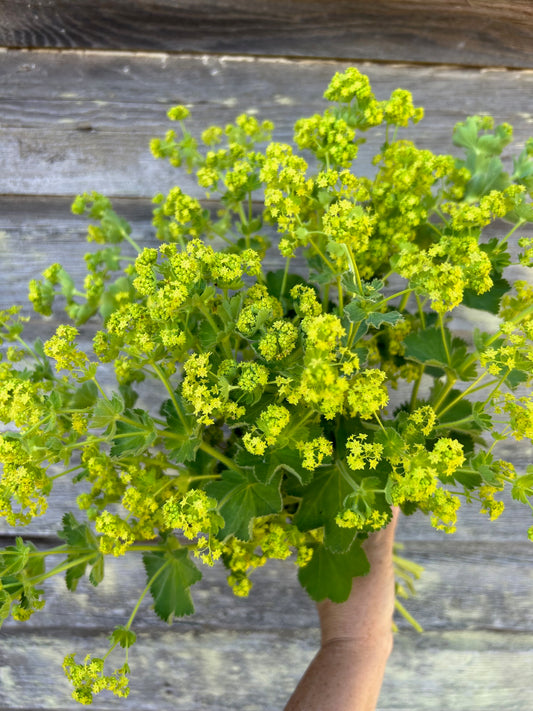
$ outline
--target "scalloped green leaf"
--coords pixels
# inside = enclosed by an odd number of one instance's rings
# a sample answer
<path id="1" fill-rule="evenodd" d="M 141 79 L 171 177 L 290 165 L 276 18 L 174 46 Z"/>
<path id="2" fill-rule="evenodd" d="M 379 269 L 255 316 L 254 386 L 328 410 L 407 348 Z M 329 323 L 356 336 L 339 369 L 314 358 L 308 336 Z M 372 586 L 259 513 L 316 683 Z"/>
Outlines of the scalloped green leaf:
<path id="1" fill-rule="evenodd" d="M 354 577 L 366 575 L 371 569 L 366 555 L 359 542 L 355 541 L 351 548 L 347 552 L 336 553 L 330 550 L 324 545 L 319 545 L 314 551 L 311 561 L 305 566 L 299 569 L 298 577 L 301 584 L 313 600 L 318 601 L 328 599 L 339 604 L 347 600 L 351 591 Z"/>
<path id="2" fill-rule="evenodd" d="M 151 580 L 150 589 L 154 602 L 154 609 L 157 615 L 167 623 L 171 623 L 175 616 L 180 617 L 194 613 L 194 607 L 190 591 L 190 587 L 202 578 L 202 574 L 190 559 L 186 549 L 162 552 L 156 551 L 143 554 L 143 561 L 148 580 Z"/>

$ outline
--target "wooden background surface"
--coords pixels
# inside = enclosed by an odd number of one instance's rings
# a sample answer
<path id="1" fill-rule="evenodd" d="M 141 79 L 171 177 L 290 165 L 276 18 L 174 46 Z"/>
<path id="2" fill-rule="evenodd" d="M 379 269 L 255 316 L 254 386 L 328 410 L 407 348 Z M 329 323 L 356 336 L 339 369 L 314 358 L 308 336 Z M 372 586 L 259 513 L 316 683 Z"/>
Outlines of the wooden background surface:
<path id="1" fill-rule="evenodd" d="M 415 102 L 427 108 L 418 143 L 449 153 L 451 126 L 471 113 L 489 113 L 513 124 L 518 148 L 533 131 L 533 6 L 530 0 L 500 1 L 469 0 L 422 2 L 416 0 L 332 1 L 159 0 L 0 0 L 0 308 L 25 299 L 27 281 L 58 259 L 80 276 L 79 259 L 85 250 L 83 222 L 69 214 L 69 205 L 76 192 L 95 189 L 113 197 L 116 207 L 133 222 L 135 236 L 146 244 L 151 240 L 149 197 L 176 182 L 192 189 L 189 180 L 150 158 L 148 139 L 167 130 L 166 109 L 173 104 L 187 103 L 195 116 L 197 134 L 210 122 L 225 122 L 244 110 L 275 120 L 278 138 L 289 141 L 293 119 L 321 110 L 321 95 L 332 73 L 354 63 L 369 75 L 379 98 L 398 85 L 413 91 Z M 420 636 L 401 623 L 379 704 L 379 710 L 525 711 L 533 706 L 533 551 L 525 535 L 532 518 L 525 508 L 510 504 L 503 518 L 490 526 L 474 509 L 464 511 L 456 536 L 434 533 L 423 516 L 401 521 L 399 538 L 406 544 L 406 554 L 426 567 L 417 598 L 408 606 L 427 630 Z M 137 620 L 138 643 L 131 652 L 132 692 L 127 702 L 101 695 L 92 708 L 170 711 L 280 711 L 317 647 L 318 636 L 314 608 L 299 587 L 290 565 L 271 565 L 259 572 L 249 600 L 235 600 L 226 585 L 224 571 L 215 567 L 193 591 L 198 614 L 169 628 L 155 619 L 147 602 Z M 115 624 L 126 621 L 143 583 L 142 569 L 133 562 L 118 560 L 108 566 L 105 582 L 96 590 L 82 584 L 75 596 L 66 592 L 62 579 L 50 583 L 48 607 L 27 624 L 7 623 L 0 633 L 0 710 L 76 709 L 60 667 L 67 651 L 99 653 L 107 648 L 106 636 Z M 60 491 L 55 509 L 24 532 L 45 543 L 54 540 L 57 511 L 69 504 Z M 532 461 L 532 447 L 503 444 L 502 449 L 521 471 Z M 55 317 L 33 321 L 31 333 L 47 336 L 57 324 Z M 0 530 L 2 546 L 13 533 L 4 526 Z"/>

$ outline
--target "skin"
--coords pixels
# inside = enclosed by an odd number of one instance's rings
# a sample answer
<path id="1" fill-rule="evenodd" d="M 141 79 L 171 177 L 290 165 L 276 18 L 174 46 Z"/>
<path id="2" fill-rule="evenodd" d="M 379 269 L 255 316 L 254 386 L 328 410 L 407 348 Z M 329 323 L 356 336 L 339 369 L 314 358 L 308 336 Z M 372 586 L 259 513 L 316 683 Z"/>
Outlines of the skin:
<path id="1" fill-rule="evenodd" d="M 321 647 L 309 666 L 285 708 L 286 711 L 375 711 L 387 661 L 393 646 L 392 619 L 394 608 L 394 574 L 392 556 L 394 537 L 399 511 L 394 509 L 393 519 L 386 529 L 381 530 L 369 537 L 363 545 L 372 569 L 367 576 L 354 579 L 351 594 L 347 601 L 339 604 L 327 600 L 317 604 L 321 630 Z"/>

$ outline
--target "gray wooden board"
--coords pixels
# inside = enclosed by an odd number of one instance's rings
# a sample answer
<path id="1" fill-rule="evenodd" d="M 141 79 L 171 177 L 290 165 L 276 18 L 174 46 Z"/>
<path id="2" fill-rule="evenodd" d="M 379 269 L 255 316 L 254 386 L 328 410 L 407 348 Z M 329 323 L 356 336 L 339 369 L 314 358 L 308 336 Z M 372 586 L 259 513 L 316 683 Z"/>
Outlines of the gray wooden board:
<path id="1" fill-rule="evenodd" d="M 91 220 L 71 214 L 70 207 L 73 197 L 17 196 L 0 195 L 0 310 L 15 304 L 23 305 L 23 312 L 30 316 L 31 308 L 27 299 L 29 280 L 41 278 L 42 271 L 58 260 L 74 278 L 78 288 L 82 289 L 86 270 L 84 254 L 102 247 L 86 240 L 87 226 Z M 141 247 L 159 245 L 152 224 L 152 204 L 149 198 L 114 198 L 113 203 L 114 210 L 129 222 L 132 228 L 132 236 Z M 276 247 L 277 236 L 272 227 L 265 225 L 260 232 L 273 242 L 264 261 L 264 271 L 283 268 L 284 262 Z M 484 231 L 484 238 L 502 238 L 510 228 L 509 224 L 499 220 Z M 518 267 L 507 268 L 504 276 L 511 282 L 520 279 L 530 279 L 533 271 Z M 514 235 L 509 246 L 514 259 L 518 251 L 517 238 L 523 236 L 533 236 L 533 225 L 526 225 Z M 293 260 L 291 268 L 306 274 L 304 259 L 299 256 Z M 219 203 L 204 200 L 203 204 L 215 211 Z M 125 244 L 124 253 L 135 257 L 134 250 Z M 51 333 L 54 326 L 51 320 L 49 327 Z"/>
<path id="2" fill-rule="evenodd" d="M 112 196 L 151 196 L 176 182 L 176 171 L 151 157 L 148 146 L 150 137 L 163 135 L 170 126 L 164 112 L 175 103 L 186 103 L 193 112 L 192 126 L 196 136 L 213 121 L 224 125 L 244 110 L 275 121 L 277 140 L 291 141 L 294 120 L 325 108 L 321 95 L 334 72 L 346 68 L 347 62 L 304 60 L 277 60 L 248 58 L 66 52 L 37 52 L 9 51 L 0 55 L 0 194 L 72 195 L 85 190 L 96 190 Z M 515 126 L 516 151 L 531 133 L 533 71 L 461 70 L 456 68 L 369 64 L 362 62 L 359 67 L 369 74 L 378 97 L 385 98 L 398 85 L 413 91 L 416 103 L 426 106 L 426 119 L 415 128 L 418 146 L 440 152 L 452 153 L 451 133 L 454 123 L 473 113 L 493 113 L 498 122 L 506 120 Z M 379 147 L 384 135 L 375 130 L 374 144 L 361 147 L 357 170 L 369 174 L 371 156 Z M 199 194 L 191 177 L 183 177 L 183 189 Z M 408 128 L 403 135 L 412 138 L 414 132 Z"/>
<path id="3" fill-rule="evenodd" d="M 140 634 L 137 643 L 130 651 L 131 693 L 127 700 L 114 699 L 107 691 L 97 697 L 92 708 L 96 711 L 139 709 L 156 711 L 280 711 L 316 651 L 318 635 L 316 630 L 183 631 L 176 629 L 162 632 L 158 629 Z M 459 711 L 523 711 L 529 708 L 533 689 L 533 635 L 483 632 L 454 632 L 421 634 L 404 632 L 397 636 L 378 705 L 378 711 L 430 711 L 438 708 Z M 65 653 L 77 650 L 81 658 L 87 653 L 102 654 L 108 647 L 106 636 L 97 633 L 89 637 L 58 630 L 54 635 L 42 635 L 33 631 L 18 636 L 2 633 L 0 656 L 0 707 L 5 710 L 30 711 L 37 709 L 72 711 L 80 707 L 70 699 L 70 688 L 60 669 Z M 118 654 L 115 663 L 120 666 L 124 657 Z"/>
<path id="4" fill-rule="evenodd" d="M 424 572 L 416 585 L 417 595 L 403 603 L 427 632 L 458 630 L 533 633 L 533 609 L 531 602 L 533 587 L 533 547 L 529 541 L 504 543 L 500 541 L 484 542 L 457 540 L 441 537 L 439 541 L 407 542 L 403 555 L 424 567 Z M 292 561 L 271 561 L 252 573 L 253 588 L 248 598 L 236 598 L 225 580 L 229 572 L 220 563 L 212 568 L 199 564 L 204 578 L 191 588 L 196 614 L 174 621 L 175 628 L 186 631 L 272 629 L 296 630 L 315 628 L 317 621 L 314 605 L 297 580 L 297 569 Z M 47 602 L 45 608 L 23 623 L 7 620 L 1 630 L 9 634 L 26 633 L 29 629 L 53 632 L 63 626 L 81 633 L 96 629 L 110 632 L 115 626 L 126 623 L 147 582 L 140 554 L 128 555 L 117 559 L 107 558 L 105 579 L 96 589 L 84 578 L 74 593 L 67 592 L 63 576 L 56 576 L 43 585 Z M 164 631 L 169 627 L 150 610 L 153 601 L 147 595 L 133 624 L 135 632 L 156 629 Z M 410 629 L 409 623 L 397 612 L 396 620 L 401 630 Z M 58 557 L 50 565 L 58 564 L 62 558 Z"/>
<path id="5" fill-rule="evenodd" d="M 528 0 L 498 2 L 455 0 L 452 10 L 447 0 L 434 0 L 430 3 L 413 0 L 367 0 L 355 3 L 345 0 L 327 3 L 320 0 L 271 0 L 267 3 L 251 3 L 244 0 L 204 0 L 200 3 L 192 0 L 113 0 L 77 0 L 75 10 L 70 0 L 0 0 L 0 44 L 17 47 L 40 47 L 163 50 L 177 52 L 187 51 L 237 54 L 358 58 L 485 65 L 532 66 L 533 14 Z"/>
<path id="6" fill-rule="evenodd" d="M 245 58 L 66 52 L 9 52 L 0 54 L 0 212 L 0 308 L 25 291 L 25 282 L 56 258 L 57 252 L 73 267 L 84 251 L 82 219 L 67 216 L 69 199 L 77 192 L 94 188 L 110 195 L 147 198 L 177 181 L 178 174 L 150 157 L 146 143 L 170 127 L 163 114 L 169 105 L 188 102 L 198 118 L 194 126 L 195 135 L 213 119 L 223 124 L 245 109 L 278 121 L 280 140 L 290 140 L 293 120 L 322 109 L 320 96 L 331 75 L 347 62 L 287 61 Z M 418 711 L 438 707 L 464 711 L 523 711 L 531 706 L 533 650 L 531 599 L 531 548 L 524 535 L 532 520 L 527 508 L 511 502 L 502 519 L 489 525 L 473 506 L 463 511 L 457 535 L 449 536 L 433 531 L 424 515 L 402 520 L 398 537 L 407 543 L 405 555 L 425 565 L 427 571 L 419 584 L 419 596 L 407 606 L 430 631 L 421 637 L 405 630 L 397 637 L 379 707 L 384 711 Z M 199 614 L 169 629 L 153 617 L 146 600 L 138 620 L 140 639 L 130 658 L 137 675 L 129 701 L 98 700 L 94 709 L 131 708 L 167 710 L 280 709 L 314 652 L 318 639 L 313 605 L 299 587 L 290 563 L 273 563 L 255 574 L 256 586 L 248 601 L 234 600 L 224 581 L 225 572 L 218 566 L 193 590 Z M 143 570 L 126 559 L 108 561 L 108 575 L 101 588 L 94 590 L 83 580 L 78 595 L 65 594 L 63 580 L 51 581 L 48 607 L 25 626 L 8 622 L 0 634 L 0 709 L 76 709 L 60 668 L 65 652 L 105 652 L 110 624 L 125 622 L 142 584 Z M 519 146 L 531 132 L 531 72 L 460 70 L 456 68 L 366 64 L 361 68 L 369 73 L 380 98 L 400 84 L 414 91 L 416 101 L 427 106 L 427 118 L 421 126 L 420 145 L 444 152 L 451 152 L 450 134 L 453 123 L 471 113 L 490 112 L 514 124 Z M 19 532 L 47 544 L 57 529 L 60 513 L 72 506 L 72 493 L 68 484 L 60 481 L 50 513 Z M 145 239 L 150 238 L 149 205 L 119 199 Z M 513 460 L 521 472 L 531 461 L 531 445 L 502 443 L 502 455 Z M 40 322 L 41 335 L 57 321 Z M 368 169 L 368 153 L 362 152 L 362 166 Z M 4 526 L 0 531 L 9 537 L 15 532 Z M 194 190 L 191 179 L 184 179 L 184 187 Z M 95 609 L 92 596 L 102 605 Z"/>

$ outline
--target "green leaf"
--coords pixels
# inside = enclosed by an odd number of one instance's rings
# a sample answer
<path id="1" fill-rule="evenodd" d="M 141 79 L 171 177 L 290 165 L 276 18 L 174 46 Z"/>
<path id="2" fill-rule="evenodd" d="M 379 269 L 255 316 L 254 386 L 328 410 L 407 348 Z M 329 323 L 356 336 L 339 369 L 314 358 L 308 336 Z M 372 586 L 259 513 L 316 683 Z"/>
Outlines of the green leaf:
<path id="1" fill-rule="evenodd" d="M 129 422 L 125 422 L 121 420 L 117 421 L 116 426 L 116 432 L 110 452 L 111 456 L 119 458 L 124 455 L 129 456 L 135 456 L 146 450 L 154 441 L 157 435 L 154 422 L 147 412 L 141 409 L 135 409 L 131 410 L 125 410 L 124 416 L 128 418 Z"/>
<path id="2" fill-rule="evenodd" d="M 329 467 L 322 470 L 317 470 L 311 483 L 304 487 L 302 493 L 302 499 L 298 510 L 294 518 L 294 522 L 301 531 L 306 531 L 325 526 L 328 530 L 332 526 L 336 525 L 334 521 L 336 516 L 343 508 L 346 497 L 353 491 L 353 487 L 346 481 L 338 467 Z"/>
<path id="3" fill-rule="evenodd" d="M 477 294 L 473 291 L 468 289 L 464 291 L 462 305 L 475 309 L 482 310 L 496 315 L 499 311 L 501 299 L 510 289 L 510 284 L 504 279 L 500 278 L 495 280 L 491 289 L 483 294 Z"/>
<path id="4" fill-rule="evenodd" d="M 124 410 L 124 403 L 122 397 L 116 393 L 113 393 L 111 400 L 102 398 L 97 401 L 91 421 L 90 426 L 94 428 L 103 428 L 110 432 L 114 426 L 117 419 Z"/>
<path id="5" fill-rule="evenodd" d="M 410 360 L 426 365 L 432 365 L 444 368 L 451 367 L 447 360 L 447 356 L 440 329 L 432 327 L 408 335 L 404 340 L 405 346 L 405 357 Z"/>
<path id="6" fill-rule="evenodd" d="M 351 323 L 358 323 L 366 321 L 367 313 L 365 309 L 361 307 L 359 300 L 354 299 L 348 304 L 344 308 L 344 312 L 347 317 Z"/>
<path id="7" fill-rule="evenodd" d="M 358 533 L 355 528 L 341 528 L 336 523 L 332 523 L 326 528 L 323 545 L 329 550 L 335 553 L 344 553 L 351 547 Z"/>
<path id="8" fill-rule="evenodd" d="M 62 520 L 63 528 L 59 530 L 57 535 L 68 543 L 72 547 L 93 548 L 98 551 L 98 542 L 87 524 L 78 522 L 72 513 L 68 512 L 63 515 Z"/>
<path id="9" fill-rule="evenodd" d="M 89 580 L 92 585 L 96 587 L 100 583 L 101 583 L 104 577 L 104 557 L 101 553 L 97 558 L 96 562 L 93 565 L 89 574 Z"/>
<path id="10" fill-rule="evenodd" d="M 529 498 L 533 496 L 533 465 L 528 465 L 526 474 L 518 477 L 514 480 L 511 492 L 513 499 L 517 500 L 525 504 L 529 504 Z"/>
<path id="11" fill-rule="evenodd" d="M 242 540 L 250 540 L 252 524 L 255 517 L 281 512 L 283 504 L 280 492 L 281 472 L 276 473 L 268 485 L 259 481 L 248 471 L 238 472 L 226 469 L 222 474 L 222 479 L 211 483 L 205 488 L 208 495 L 217 499 L 219 503 L 219 512 L 225 520 L 225 525 L 220 534 L 221 539 L 231 534 Z"/>
<path id="12" fill-rule="evenodd" d="M 96 385 L 93 381 L 87 381 L 82 384 L 73 394 L 69 403 L 69 407 L 73 409 L 85 409 L 91 407 L 96 401 L 98 397 L 98 389 Z"/>
<path id="13" fill-rule="evenodd" d="M 143 561 L 148 579 L 151 583 L 150 589 L 154 602 L 154 609 L 157 615 L 167 623 L 171 623 L 174 616 L 180 617 L 195 613 L 189 588 L 202 578 L 202 574 L 190 559 L 186 549 L 180 549 L 175 551 L 159 552 L 151 552 L 143 554 Z"/>
<path id="14" fill-rule="evenodd" d="M 16 537 L 16 546 L 7 546 L 4 550 L 4 554 L 0 556 L 0 573 L 2 573 L 2 569 L 8 571 L 10 575 L 16 575 L 24 569 L 28 563 L 30 551 L 35 547 L 25 543 L 21 537 Z"/>
<path id="15" fill-rule="evenodd" d="M 257 479 L 266 484 L 270 484 L 273 478 L 278 472 L 283 471 L 287 472 L 293 475 L 303 484 L 308 483 L 313 476 L 313 472 L 303 467 L 301 463 L 301 456 L 297 449 L 288 447 L 284 447 L 280 449 L 275 449 L 266 453 L 261 457 L 254 457 L 253 470 Z"/>
<path id="16" fill-rule="evenodd" d="M 285 281 L 285 285 L 282 294 L 282 288 L 284 277 L 284 269 L 278 269 L 280 270 L 266 272 L 266 285 L 269 293 L 277 298 L 287 297 L 291 289 L 298 284 L 306 284 L 305 280 L 299 275 L 292 273 L 287 274 Z"/>
<path id="17" fill-rule="evenodd" d="M 351 590 L 354 577 L 365 575 L 369 572 L 370 568 L 366 555 L 357 540 L 350 549 L 343 553 L 335 553 L 321 544 L 315 549 L 311 561 L 305 566 L 299 569 L 298 577 L 301 584 L 313 600 L 318 601 L 329 599 L 338 604 L 348 599 Z"/>
<path id="18" fill-rule="evenodd" d="M 399 322 L 403 317 L 401 313 L 393 310 L 385 313 L 377 312 L 368 313 L 367 322 L 376 329 L 381 327 L 383 324 L 387 325 L 392 326 Z"/>
<path id="19" fill-rule="evenodd" d="M 96 586 L 103 579 L 104 571 L 104 563 L 103 556 L 100 552 L 97 538 L 86 523 L 79 523 L 72 513 L 68 512 L 62 517 L 63 528 L 57 532 L 61 539 L 66 541 L 71 549 L 67 557 L 67 562 L 73 562 L 80 557 L 86 555 L 87 549 L 94 550 L 94 559 L 85 561 L 68 569 L 65 573 L 65 577 L 67 588 L 72 591 L 76 589 L 79 579 L 84 576 L 87 566 L 92 563 L 92 568 L 89 578 L 91 583 Z M 78 553 L 75 549 L 84 549 Z"/>
<path id="20" fill-rule="evenodd" d="M 123 626 L 117 626 L 113 631 L 109 639 L 113 645 L 119 644 L 123 648 L 129 648 L 135 643 L 136 639 L 136 635 L 131 629 L 127 629 Z"/>
<path id="21" fill-rule="evenodd" d="M 435 366 L 444 370 L 453 372 L 460 380 L 470 380 L 476 377 L 475 363 L 465 367 L 468 354 L 467 344 L 461 339 L 457 337 L 452 338 L 449 329 L 445 328 L 444 333 L 447 349 L 445 346 L 441 329 L 434 327 L 430 327 L 408 335 L 404 340 L 405 346 L 405 356 L 408 360 L 412 360 L 427 366 Z M 451 358 L 448 360 L 448 353 Z"/>
<path id="22" fill-rule="evenodd" d="M 517 388 L 520 384 L 526 382 L 529 376 L 527 372 L 517 369 L 512 369 L 509 373 L 505 381 L 509 388 L 513 390 Z"/>
<path id="23" fill-rule="evenodd" d="M 374 442 L 383 445 L 383 458 L 393 458 L 400 455 L 405 448 L 405 443 L 400 434 L 393 427 L 385 427 L 384 430 L 380 430 L 374 434 Z"/>
<path id="24" fill-rule="evenodd" d="M 491 416 L 485 411 L 483 403 L 479 402 L 475 402 L 473 406 L 472 416 L 474 421 L 481 430 L 492 431 L 493 424 Z"/>
<path id="25" fill-rule="evenodd" d="M 172 433 L 172 438 L 167 438 L 165 444 L 171 460 L 177 463 L 185 463 L 194 460 L 202 440 L 197 436 L 192 434 L 196 427 L 195 419 L 187 410 L 185 402 L 181 396 L 176 393 L 175 395 L 176 403 L 180 409 L 180 413 L 177 412 L 174 403 L 169 399 L 163 402 L 160 412 L 165 418 L 168 428 L 163 431 L 163 436 L 165 432 Z"/>
<path id="26" fill-rule="evenodd" d="M 11 607 L 11 597 L 5 589 L 0 589 L 0 628 L 4 620 L 8 618 L 10 613 Z"/>

